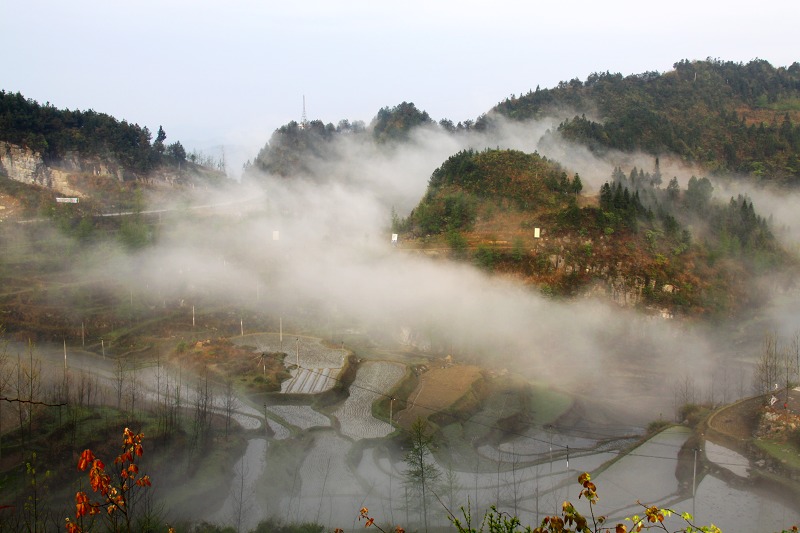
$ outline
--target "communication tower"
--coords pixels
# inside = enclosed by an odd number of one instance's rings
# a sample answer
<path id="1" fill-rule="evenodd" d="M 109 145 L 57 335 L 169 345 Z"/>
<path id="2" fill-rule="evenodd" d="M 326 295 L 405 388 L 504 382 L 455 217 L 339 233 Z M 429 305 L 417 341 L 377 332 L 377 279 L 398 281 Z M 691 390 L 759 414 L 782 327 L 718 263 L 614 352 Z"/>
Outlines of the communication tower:
<path id="1" fill-rule="evenodd" d="M 305 97 L 303 94 L 303 105 L 301 123 L 300 125 L 302 129 L 306 128 L 308 123 L 307 119 L 305 101 Z"/>

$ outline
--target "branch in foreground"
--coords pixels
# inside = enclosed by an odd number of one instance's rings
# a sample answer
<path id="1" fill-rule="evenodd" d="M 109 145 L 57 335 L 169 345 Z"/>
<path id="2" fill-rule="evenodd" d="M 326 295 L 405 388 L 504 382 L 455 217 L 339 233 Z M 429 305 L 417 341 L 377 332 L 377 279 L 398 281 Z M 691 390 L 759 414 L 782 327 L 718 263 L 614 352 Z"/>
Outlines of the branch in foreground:
<path id="1" fill-rule="evenodd" d="M 67 403 L 63 403 L 53 404 L 49 403 L 30 400 L 26 400 L 17 398 L 0 397 L 0 401 L 1 400 L 11 403 L 21 403 L 33 405 L 40 405 L 50 407 L 58 407 L 67 406 Z"/>

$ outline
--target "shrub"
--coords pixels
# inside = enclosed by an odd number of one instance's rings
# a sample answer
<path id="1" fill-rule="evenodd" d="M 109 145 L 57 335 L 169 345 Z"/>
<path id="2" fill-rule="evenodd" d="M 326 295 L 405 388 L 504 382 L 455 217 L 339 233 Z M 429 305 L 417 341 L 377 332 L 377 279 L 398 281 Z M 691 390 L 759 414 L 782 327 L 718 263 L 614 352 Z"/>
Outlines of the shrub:
<path id="1" fill-rule="evenodd" d="M 657 420 L 649 423 L 647 427 L 647 433 L 652 434 L 656 433 L 669 426 L 670 422 L 663 420 Z"/>

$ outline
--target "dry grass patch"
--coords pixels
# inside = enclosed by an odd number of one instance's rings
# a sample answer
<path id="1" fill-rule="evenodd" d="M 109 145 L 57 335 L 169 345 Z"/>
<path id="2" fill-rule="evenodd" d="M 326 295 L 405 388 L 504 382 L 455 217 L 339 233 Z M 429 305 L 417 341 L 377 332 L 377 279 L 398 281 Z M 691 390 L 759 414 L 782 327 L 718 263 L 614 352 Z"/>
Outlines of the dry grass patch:
<path id="1" fill-rule="evenodd" d="M 422 373 L 419 377 L 419 384 L 408 397 L 406 407 L 395 414 L 395 422 L 401 427 L 407 429 L 419 418 L 426 419 L 439 412 L 447 410 L 478 389 L 485 379 L 484 375 L 480 367 L 469 365 L 457 365 L 448 367 L 431 369 Z"/>
<path id="2" fill-rule="evenodd" d="M 261 391 L 279 391 L 281 382 L 291 377 L 284 367 L 284 353 L 266 352 L 262 354 L 254 352 L 252 348 L 234 345 L 229 339 L 219 338 L 219 339 L 200 341 L 184 347 L 179 347 L 176 356 L 198 373 L 202 373 L 204 368 L 219 379 L 233 379 L 251 389 Z"/>

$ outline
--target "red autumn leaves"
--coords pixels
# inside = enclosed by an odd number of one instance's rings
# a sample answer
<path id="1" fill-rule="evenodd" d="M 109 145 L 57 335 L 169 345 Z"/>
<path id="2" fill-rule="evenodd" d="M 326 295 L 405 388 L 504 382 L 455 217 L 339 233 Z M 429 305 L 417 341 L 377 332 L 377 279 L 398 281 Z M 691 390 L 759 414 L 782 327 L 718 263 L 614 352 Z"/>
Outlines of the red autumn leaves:
<path id="1" fill-rule="evenodd" d="M 91 450 L 87 449 L 81 454 L 77 466 L 80 471 L 88 470 L 89 480 L 92 491 L 102 496 L 99 501 L 92 501 L 86 493 L 82 491 L 77 492 L 75 497 L 77 522 L 82 522 L 83 516 L 100 514 L 104 509 L 108 515 L 118 512 L 126 516 L 129 499 L 129 492 L 135 487 L 148 487 L 152 485 L 148 475 L 140 475 L 139 468 L 135 461 L 143 454 L 142 441 L 144 437 L 143 433 L 136 434 L 128 428 L 124 428 L 122 444 L 122 452 L 115 458 L 113 472 L 118 479 L 118 483 L 114 483 L 104 464 L 100 459 L 96 458 Z M 83 530 L 78 524 L 67 519 L 66 526 L 68 533 L 79 533 Z"/>

